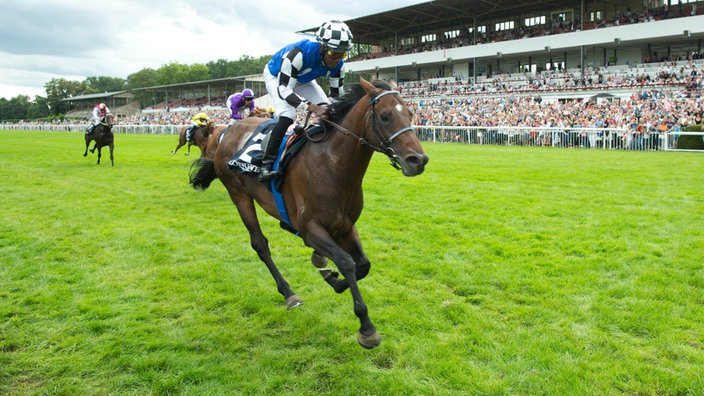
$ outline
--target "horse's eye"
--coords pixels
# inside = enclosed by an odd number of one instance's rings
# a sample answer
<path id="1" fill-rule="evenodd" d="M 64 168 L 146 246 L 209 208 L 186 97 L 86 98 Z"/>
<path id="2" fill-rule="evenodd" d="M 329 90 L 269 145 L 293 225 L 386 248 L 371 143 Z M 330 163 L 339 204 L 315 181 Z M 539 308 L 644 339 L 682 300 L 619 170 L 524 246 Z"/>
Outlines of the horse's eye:
<path id="1" fill-rule="evenodd" d="M 383 113 L 379 115 L 382 122 L 389 122 L 391 118 L 389 114 L 387 113 Z"/>

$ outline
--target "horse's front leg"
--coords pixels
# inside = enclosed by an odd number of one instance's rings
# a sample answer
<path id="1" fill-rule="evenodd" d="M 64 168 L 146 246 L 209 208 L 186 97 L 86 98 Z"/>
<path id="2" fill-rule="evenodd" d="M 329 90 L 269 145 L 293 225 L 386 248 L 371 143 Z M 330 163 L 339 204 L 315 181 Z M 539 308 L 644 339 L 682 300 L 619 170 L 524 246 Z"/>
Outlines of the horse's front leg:
<path id="1" fill-rule="evenodd" d="M 102 147 L 100 148 L 98 148 L 97 160 L 96 164 L 100 164 L 101 154 Z M 95 146 L 94 149 L 92 150 L 95 150 Z"/>
<path id="2" fill-rule="evenodd" d="M 307 245 L 313 247 L 319 255 L 330 258 L 336 265 L 341 273 L 344 277 L 352 295 L 353 301 L 354 312 L 360 321 L 360 327 L 358 335 L 358 342 L 363 348 L 371 349 L 379 345 L 381 338 L 375 327 L 370 320 L 368 313 L 368 309 L 361 295 L 357 281 L 357 272 L 355 262 L 352 256 L 334 241 L 327 231 L 321 227 L 315 226 L 311 226 L 303 239 Z"/>
<path id="3" fill-rule="evenodd" d="M 112 166 L 114 166 L 114 154 L 113 156 L 114 148 L 114 144 L 110 144 L 109 146 L 110 154 L 110 158 Z"/>
<path id="4" fill-rule="evenodd" d="M 85 145 L 85 151 L 83 155 L 84 157 L 87 156 L 88 150 L 90 145 L 90 141 L 87 141 Z"/>
<path id="5" fill-rule="evenodd" d="M 343 292 L 347 290 L 348 286 L 347 282 L 343 279 L 339 279 L 339 273 L 336 271 L 328 267 L 328 258 L 321 255 L 318 252 L 314 251 L 311 257 L 311 261 L 314 266 L 319 269 L 319 273 L 323 278 L 334 290 L 338 294 Z"/>
<path id="6" fill-rule="evenodd" d="M 371 264 L 369 260 L 362 249 L 361 242 L 355 228 L 348 234 L 337 242 L 353 259 L 355 263 L 355 271 L 358 281 L 364 278 L 369 272 Z M 327 258 L 314 251 L 311 258 L 311 262 L 319 269 L 319 272 L 325 281 L 334 289 L 336 293 L 341 293 L 348 289 L 348 283 L 343 279 L 339 279 L 339 273 L 327 267 L 328 262 Z"/>

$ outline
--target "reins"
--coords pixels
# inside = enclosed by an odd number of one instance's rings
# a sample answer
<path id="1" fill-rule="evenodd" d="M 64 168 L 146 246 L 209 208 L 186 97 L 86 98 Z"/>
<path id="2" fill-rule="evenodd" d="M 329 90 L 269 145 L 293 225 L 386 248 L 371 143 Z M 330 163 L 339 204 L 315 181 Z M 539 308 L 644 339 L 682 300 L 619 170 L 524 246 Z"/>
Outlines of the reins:
<path id="1" fill-rule="evenodd" d="M 323 124 L 323 128 L 326 134 L 327 131 L 324 124 L 328 123 L 332 125 L 342 132 L 347 136 L 354 138 L 361 144 L 371 148 L 373 150 L 385 154 L 390 160 L 393 167 L 398 170 L 402 168 L 399 164 L 399 159 L 395 152 L 391 146 L 392 141 L 403 133 L 415 130 L 412 126 L 405 127 L 396 132 L 386 140 L 377 128 L 375 123 L 376 115 L 374 107 L 383 96 L 390 94 L 401 94 L 397 91 L 393 90 L 389 90 L 381 93 L 370 100 L 370 107 L 366 114 L 365 118 L 369 118 L 371 128 L 380 144 L 379 146 L 373 144 L 363 137 L 361 137 L 348 129 L 336 123 L 329 120 L 324 120 Z M 307 125 L 311 113 L 309 111 L 304 125 Z M 318 143 L 323 138 L 313 141 Z M 306 136 L 310 139 L 306 130 Z"/>

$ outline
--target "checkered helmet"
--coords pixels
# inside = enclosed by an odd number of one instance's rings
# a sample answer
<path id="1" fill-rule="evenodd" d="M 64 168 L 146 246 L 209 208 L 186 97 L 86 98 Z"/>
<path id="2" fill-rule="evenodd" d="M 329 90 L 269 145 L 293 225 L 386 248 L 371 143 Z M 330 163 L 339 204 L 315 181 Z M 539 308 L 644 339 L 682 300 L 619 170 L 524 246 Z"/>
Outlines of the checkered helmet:
<path id="1" fill-rule="evenodd" d="M 336 52 L 348 52 L 352 47 L 352 40 L 353 36 L 347 25 L 343 22 L 336 20 L 326 22 L 321 25 L 316 35 L 318 41 L 326 47 Z"/>

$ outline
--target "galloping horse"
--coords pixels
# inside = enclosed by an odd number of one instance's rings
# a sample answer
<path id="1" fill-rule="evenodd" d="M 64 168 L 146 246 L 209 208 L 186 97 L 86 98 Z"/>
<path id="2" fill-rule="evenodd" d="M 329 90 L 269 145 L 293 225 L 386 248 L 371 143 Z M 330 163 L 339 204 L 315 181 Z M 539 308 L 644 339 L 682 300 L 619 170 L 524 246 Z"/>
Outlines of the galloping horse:
<path id="1" fill-rule="evenodd" d="M 206 148 L 206 153 L 205 158 L 213 159 L 215 151 L 222 137 L 229 127 L 230 126 L 216 126 L 210 136 Z M 255 111 L 249 115 L 252 117 L 257 117 L 261 118 L 270 119 L 272 114 L 266 109 L 258 107 L 255 107 Z"/>
<path id="2" fill-rule="evenodd" d="M 214 158 L 215 152 L 221 139 L 224 134 L 228 130 L 229 126 L 217 126 L 209 137 L 205 152 L 206 152 L 205 158 L 212 159 Z"/>
<path id="3" fill-rule="evenodd" d="M 186 131 L 189 127 L 183 127 L 180 132 L 179 138 L 179 142 L 176 147 L 170 154 L 175 154 L 178 150 L 178 149 L 188 143 L 186 155 L 189 155 L 191 146 L 195 145 L 199 147 L 201 152 L 201 158 L 206 156 L 206 148 L 210 134 L 212 133 L 215 126 L 212 122 L 208 122 L 205 126 L 198 126 L 191 131 L 191 140 L 187 142 L 186 139 Z"/>
<path id="4" fill-rule="evenodd" d="M 324 136 L 315 140 L 311 138 L 289 162 L 280 191 L 291 226 L 281 223 L 283 228 L 295 230 L 306 245 L 313 249 L 311 260 L 327 283 L 339 294 L 350 288 L 355 314 L 361 322 L 357 340 L 362 347 L 369 349 L 376 347 L 382 339 L 369 318 L 368 311 L 357 283 L 368 274 L 371 264 L 364 252 L 355 225 L 363 209 L 362 181 L 374 152 L 378 151 L 388 156 L 393 166 L 400 168 L 405 176 L 415 176 L 423 172 L 428 159 L 411 125 L 411 114 L 398 92 L 382 81 L 369 82 L 360 78 L 360 85 L 352 86 L 349 93 L 330 106 Z M 278 210 L 274 196 L 265 184 L 259 182 L 256 175 L 247 175 L 230 170 L 227 163 L 264 119 L 253 117 L 240 121 L 228 130 L 216 149 L 214 159 L 198 159 L 191 170 L 190 182 L 195 189 L 206 189 L 217 176 L 226 188 L 250 236 L 251 245 L 270 272 L 289 309 L 300 305 L 303 301 L 294 293 L 273 262 L 267 238 L 263 235 L 254 205 L 254 200 L 270 215 L 281 221 L 283 217 Z M 328 257 L 334 263 L 341 274 L 327 267 Z"/>
<path id="5" fill-rule="evenodd" d="M 98 153 L 97 164 L 100 164 L 102 146 L 109 146 L 111 163 L 114 167 L 114 158 L 113 154 L 114 150 L 114 136 L 112 129 L 116 117 L 112 114 L 107 114 L 99 125 L 95 126 L 91 134 L 85 134 L 85 151 L 83 157 L 87 156 L 89 146 L 91 141 L 95 141 L 94 147 L 89 152 L 94 153 L 97 147 Z"/>

